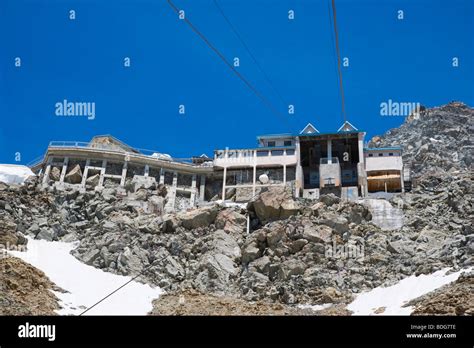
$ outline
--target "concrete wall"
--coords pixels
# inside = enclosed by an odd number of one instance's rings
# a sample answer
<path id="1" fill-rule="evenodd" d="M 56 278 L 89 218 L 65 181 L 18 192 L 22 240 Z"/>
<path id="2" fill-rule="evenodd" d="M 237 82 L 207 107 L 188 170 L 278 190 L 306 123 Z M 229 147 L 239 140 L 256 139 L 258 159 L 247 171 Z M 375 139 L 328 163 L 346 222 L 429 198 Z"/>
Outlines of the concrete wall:
<path id="1" fill-rule="evenodd" d="M 374 153 L 374 157 L 368 157 L 366 154 L 365 161 L 365 169 L 367 172 L 372 171 L 395 170 L 401 171 L 403 168 L 403 164 L 402 157 L 394 155 L 395 156 L 388 156 L 388 153 L 383 153 L 383 156 L 379 157 L 378 153 Z"/>

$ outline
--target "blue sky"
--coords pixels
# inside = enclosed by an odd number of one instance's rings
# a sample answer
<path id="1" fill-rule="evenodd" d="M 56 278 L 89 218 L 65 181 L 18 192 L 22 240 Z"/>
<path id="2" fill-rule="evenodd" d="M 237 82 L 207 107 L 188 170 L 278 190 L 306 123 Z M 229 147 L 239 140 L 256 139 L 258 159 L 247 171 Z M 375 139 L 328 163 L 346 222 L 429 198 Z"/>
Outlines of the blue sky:
<path id="1" fill-rule="evenodd" d="M 335 131 L 342 122 L 329 8 L 330 0 L 219 0 L 220 5 L 239 32 L 287 104 L 295 104 L 295 115 L 287 115 L 287 105 L 283 104 L 216 8 L 212 0 L 173 0 L 176 6 L 185 10 L 186 16 L 230 62 L 235 56 L 240 58 L 239 70 L 283 115 L 275 115 L 206 45 L 173 11 L 165 0 L 66 1 L 62 0 L 0 0 L 0 163 L 14 163 L 16 151 L 21 153 L 21 163 L 26 163 L 43 154 L 50 140 L 87 141 L 96 134 L 111 134 L 135 147 L 158 150 L 182 158 L 226 147 L 236 148 L 253 147 L 259 134 L 298 132 L 310 121 L 321 131 Z M 404 118 L 380 116 L 380 103 L 390 99 L 401 102 L 418 102 L 427 106 L 438 106 L 456 99 L 474 106 L 474 38 L 474 2 L 469 0 L 336 0 L 341 56 L 349 58 L 349 67 L 342 68 L 348 120 L 368 133 L 367 138 L 401 124 Z M 65 100 L 76 102 L 95 102 L 97 115 L 93 121 L 83 117 L 59 117 L 55 115 L 55 103 Z M 124 57 L 131 57 L 131 68 L 123 67 Z M 452 67 L 452 57 L 459 57 L 459 67 Z M 178 113 L 180 103 L 186 106 L 185 116 Z M 289 9 L 295 10 L 295 20 L 288 20 Z M 76 20 L 69 20 L 69 10 L 76 11 Z M 21 67 L 15 67 L 15 57 L 21 57 Z M 404 11 L 404 20 L 397 19 L 398 10 Z"/>

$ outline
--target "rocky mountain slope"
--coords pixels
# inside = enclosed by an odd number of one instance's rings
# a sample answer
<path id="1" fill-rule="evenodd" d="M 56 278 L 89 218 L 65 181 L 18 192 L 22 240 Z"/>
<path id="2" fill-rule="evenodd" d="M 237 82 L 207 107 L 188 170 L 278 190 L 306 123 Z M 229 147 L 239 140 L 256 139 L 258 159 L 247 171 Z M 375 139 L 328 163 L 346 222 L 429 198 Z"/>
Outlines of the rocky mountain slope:
<path id="1" fill-rule="evenodd" d="M 404 164 L 410 166 L 415 177 L 438 173 L 451 173 L 461 170 L 472 169 L 474 154 L 474 146 L 472 138 L 474 131 L 474 109 L 460 102 L 453 102 L 443 106 L 432 108 L 423 108 L 419 115 L 413 114 L 407 118 L 401 126 L 387 131 L 384 135 L 373 137 L 369 143 L 369 147 L 378 147 L 399 146 L 403 147 L 403 156 Z"/>
<path id="2" fill-rule="evenodd" d="M 474 315 L 474 273 L 463 275 L 456 281 L 417 299 L 411 301 L 406 305 L 415 306 L 415 308 L 411 315 Z"/>
<path id="3" fill-rule="evenodd" d="M 58 298 L 49 290 L 59 290 L 44 274 L 44 273 L 19 259 L 10 257 L 0 258 L 0 315 L 55 315 L 55 310 L 59 309 Z"/>
<path id="4" fill-rule="evenodd" d="M 474 238 L 472 227 L 473 188 L 472 183 L 472 145 L 470 138 L 473 110 L 464 105 L 455 103 L 438 108 L 424 110 L 418 119 L 408 119 L 401 127 L 373 140 L 372 146 L 403 145 L 405 161 L 410 162 L 417 182 L 411 193 L 395 195 L 390 201 L 394 208 L 402 209 L 404 217 L 403 227 L 392 230 L 383 230 L 373 221 L 371 212 L 363 202 L 343 202 L 334 195 L 321 196 L 320 201 L 295 200 L 283 188 L 274 188 L 263 192 L 246 206 L 226 207 L 214 203 L 189 211 L 161 215 L 161 208 L 165 203 L 162 187 L 150 187 L 137 182 L 130 186 L 126 195 L 111 186 L 98 191 L 81 192 L 72 190 L 60 192 L 50 188 L 43 191 L 34 179 L 26 182 L 23 187 L 0 185 L 0 235 L 20 243 L 25 243 L 23 235 L 46 240 L 80 241 L 73 254 L 83 262 L 108 272 L 126 275 L 144 274 L 138 280 L 160 286 L 174 297 L 196 291 L 206 296 L 218 296 L 245 301 L 260 301 L 285 305 L 330 303 L 344 305 L 360 292 L 384 285 L 392 284 L 409 275 L 433 272 L 446 267 L 461 269 L 473 266 Z M 167 311 L 166 303 L 156 303 L 156 312 Z"/>

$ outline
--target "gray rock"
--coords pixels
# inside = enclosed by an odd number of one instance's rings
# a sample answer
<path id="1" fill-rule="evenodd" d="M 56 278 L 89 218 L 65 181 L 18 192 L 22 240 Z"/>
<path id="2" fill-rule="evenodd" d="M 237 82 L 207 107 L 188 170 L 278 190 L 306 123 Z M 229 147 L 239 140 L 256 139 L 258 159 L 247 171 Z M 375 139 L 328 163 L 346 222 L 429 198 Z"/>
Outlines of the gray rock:
<path id="1" fill-rule="evenodd" d="M 330 227 L 323 225 L 307 225 L 304 227 L 303 238 L 311 242 L 316 243 L 330 243 L 332 238 L 333 231 Z"/>
<path id="2" fill-rule="evenodd" d="M 58 167 L 52 167 L 49 174 L 49 177 L 51 180 L 58 181 L 60 180 L 61 172 Z"/>
<path id="3" fill-rule="evenodd" d="M 246 264 L 256 259 L 260 256 L 260 251 L 256 244 L 257 243 L 252 243 L 248 245 L 247 245 L 242 252 L 242 264 Z"/>
<path id="4" fill-rule="evenodd" d="M 204 227 L 208 226 L 214 222 L 216 218 L 218 212 L 216 206 L 210 206 L 212 207 L 207 207 L 195 209 L 188 212 L 178 214 L 178 218 L 181 220 L 182 226 L 188 229 L 195 229 L 200 227 Z"/>
<path id="5" fill-rule="evenodd" d="M 96 249 L 92 249 L 84 253 L 81 257 L 82 261 L 87 264 L 90 265 L 92 265 L 95 260 L 100 256 L 100 250 Z"/>
<path id="6" fill-rule="evenodd" d="M 287 218 L 298 213 L 300 206 L 294 199 L 289 191 L 283 187 L 272 187 L 261 193 L 257 198 L 248 204 L 248 209 L 254 211 L 260 220 L 260 221 L 265 222 Z"/>
<path id="7" fill-rule="evenodd" d="M 337 233 L 342 236 L 343 234 L 349 230 L 349 225 L 348 220 L 344 217 L 339 215 L 333 214 L 329 214 L 331 215 L 326 215 L 326 217 L 319 222 L 322 224 L 331 227 Z"/>
<path id="8" fill-rule="evenodd" d="M 319 202 L 323 202 L 326 206 L 331 206 L 335 204 L 339 204 L 340 200 L 340 198 L 335 195 L 331 193 L 332 194 L 321 195 L 319 199 L 321 201 Z"/>
<path id="9" fill-rule="evenodd" d="M 65 176 L 64 181 L 71 184 L 80 184 L 82 181 L 82 173 L 81 168 L 79 164 L 76 164 Z"/>
<path id="10" fill-rule="evenodd" d="M 41 228 L 39 233 L 36 235 L 35 239 L 37 239 L 49 241 L 53 241 L 54 237 L 54 232 L 52 229 L 46 228 Z"/>

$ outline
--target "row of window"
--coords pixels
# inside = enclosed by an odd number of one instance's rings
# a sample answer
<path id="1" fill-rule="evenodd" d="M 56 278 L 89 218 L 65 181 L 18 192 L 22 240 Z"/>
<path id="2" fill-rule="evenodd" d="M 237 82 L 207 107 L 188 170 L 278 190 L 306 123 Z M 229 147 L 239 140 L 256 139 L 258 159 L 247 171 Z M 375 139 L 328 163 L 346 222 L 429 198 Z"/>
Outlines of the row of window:
<path id="1" fill-rule="evenodd" d="M 369 157 L 374 157 L 374 154 L 373 153 L 369 153 L 368 156 Z M 380 157 L 384 156 L 384 153 L 378 153 L 379 158 Z M 394 153 L 388 153 L 388 156 L 394 156 Z"/>
<path id="2" fill-rule="evenodd" d="M 268 147 L 275 147 L 276 145 L 276 141 L 268 141 L 267 144 Z M 286 140 L 285 139 L 283 147 L 284 146 L 292 146 L 292 141 L 290 140 Z"/>

